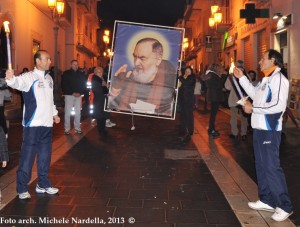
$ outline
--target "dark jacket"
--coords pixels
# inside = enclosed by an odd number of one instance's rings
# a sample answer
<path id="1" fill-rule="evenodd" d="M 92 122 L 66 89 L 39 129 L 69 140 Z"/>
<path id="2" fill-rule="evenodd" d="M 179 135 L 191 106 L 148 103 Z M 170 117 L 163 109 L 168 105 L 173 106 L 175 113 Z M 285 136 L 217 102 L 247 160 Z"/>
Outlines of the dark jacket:
<path id="1" fill-rule="evenodd" d="M 194 100 L 194 92 L 196 80 L 196 78 L 194 74 L 191 74 L 185 79 L 183 76 L 179 77 L 179 79 L 181 83 L 181 85 L 179 89 L 179 96 L 180 102 L 189 103 L 193 106 Z"/>
<path id="2" fill-rule="evenodd" d="M 92 79 L 92 90 L 94 94 L 94 103 L 93 101 L 94 107 L 94 112 L 95 116 L 98 116 L 99 114 L 103 114 L 104 109 L 105 95 L 105 90 L 103 90 L 107 87 L 103 87 L 102 84 L 103 80 L 97 76 L 95 74 Z"/>
<path id="3" fill-rule="evenodd" d="M 215 73 L 211 71 L 210 71 L 207 76 L 209 78 L 206 80 L 207 92 L 207 100 L 210 102 L 222 102 L 224 98 L 222 88 L 223 90 L 223 82 L 222 78 Z"/>
<path id="4" fill-rule="evenodd" d="M 79 70 L 75 71 L 71 69 L 69 70 L 67 70 L 62 74 L 61 87 L 64 94 L 65 95 L 71 95 L 74 93 L 80 93 L 81 95 L 84 94 L 86 87 L 86 78 L 84 74 L 84 73 Z"/>

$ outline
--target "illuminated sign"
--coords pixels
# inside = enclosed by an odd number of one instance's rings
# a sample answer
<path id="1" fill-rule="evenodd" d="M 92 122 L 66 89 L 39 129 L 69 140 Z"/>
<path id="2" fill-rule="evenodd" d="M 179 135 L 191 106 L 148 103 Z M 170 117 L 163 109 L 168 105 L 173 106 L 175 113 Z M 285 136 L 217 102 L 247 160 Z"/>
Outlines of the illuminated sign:
<path id="1" fill-rule="evenodd" d="M 272 32 L 276 32 L 283 29 L 287 27 L 287 26 L 292 24 L 292 15 L 290 14 L 291 15 L 281 17 L 277 19 L 274 19 L 273 22 L 271 30 Z"/>

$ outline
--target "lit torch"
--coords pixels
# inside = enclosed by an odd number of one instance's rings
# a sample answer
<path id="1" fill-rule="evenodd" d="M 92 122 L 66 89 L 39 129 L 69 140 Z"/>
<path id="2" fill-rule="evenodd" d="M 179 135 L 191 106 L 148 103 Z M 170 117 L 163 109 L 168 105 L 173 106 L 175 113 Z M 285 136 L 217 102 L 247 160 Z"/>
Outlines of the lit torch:
<path id="1" fill-rule="evenodd" d="M 229 74 L 233 74 L 233 71 L 235 67 L 234 62 L 232 57 L 231 59 L 231 63 L 229 71 Z"/>
<path id="2" fill-rule="evenodd" d="M 6 35 L 7 45 L 7 51 L 8 65 L 8 69 L 12 69 L 11 53 L 10 39 L 9 36 L 10 34 L 9 23 L 8 21 L 5 21 L 3 22 L 4 26 Z"/>
<path id="3" fill-rule="evenodd" d="M 228 76 L 232 76 L 232 80 L 237 91 L 239 96 L 240 100 L 237 101 L 237 104 L 244 106 L 248 98 L 248 96 L 244 96 L 236 79 L 235 76 L 231 75 Z M 233 74 L 233 71 L 235 67 L 234 62 L 232 57 L 231 60 L 231 66 L 230 64 L 229 74 Z"/>

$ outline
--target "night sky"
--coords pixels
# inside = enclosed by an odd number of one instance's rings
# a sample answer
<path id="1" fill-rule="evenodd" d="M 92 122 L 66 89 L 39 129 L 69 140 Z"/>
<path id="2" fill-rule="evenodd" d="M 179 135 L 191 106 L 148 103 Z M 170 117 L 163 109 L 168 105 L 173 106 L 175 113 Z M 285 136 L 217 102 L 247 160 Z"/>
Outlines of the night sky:
<path id="1" fill-rule="evenodd" d="M 101 29 L 105 29 L 107 28 L 111 30 L 113 29 L 114 21 L 117 20 L 133 22 L 167 26 L 173 26 L 179 18 L 182 18 L 184 12 L 186 0 L 102 0 L 98 5 L 98 17 L 102 20 L 101 25 Z"/>

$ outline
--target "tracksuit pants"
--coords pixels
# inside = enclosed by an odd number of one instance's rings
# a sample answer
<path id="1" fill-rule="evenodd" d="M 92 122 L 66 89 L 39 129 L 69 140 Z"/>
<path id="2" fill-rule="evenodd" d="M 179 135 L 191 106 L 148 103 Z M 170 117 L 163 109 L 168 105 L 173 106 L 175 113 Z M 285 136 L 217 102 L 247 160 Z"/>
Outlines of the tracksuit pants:
<path id="1" fill-rule="evenodd" d="M 38 182 L 37 182 L 40 187 L 45 188 L 52 187 L 48 177 L 48 173 L 50 165 L 51 160 L 52 140 L 52 127 L 23 127 L 23 138 L 20 157 L 19 162 L 17 173 L 17 193 L 22 193 L 28 191 L 28 185 L 30 181 L 32 173 L 32 168 L 35 156 L 36 153 L 37 159 Z"/>
<path id="2" fill-rule="evenodd" d="M 292 206 L 288 191 L 284 173 L 282 168 L 280 165 L 279 152 L 279 148 L 281 140 L 281 131 L 272 131 L 253 129 L 253 140 L 255 157 L 256 175 L 257 173 L 258 191 L 260 200 L 265 203 L 275 208 L 278 207 L 285 211 L 289 213 L 293 210 Z"/>

